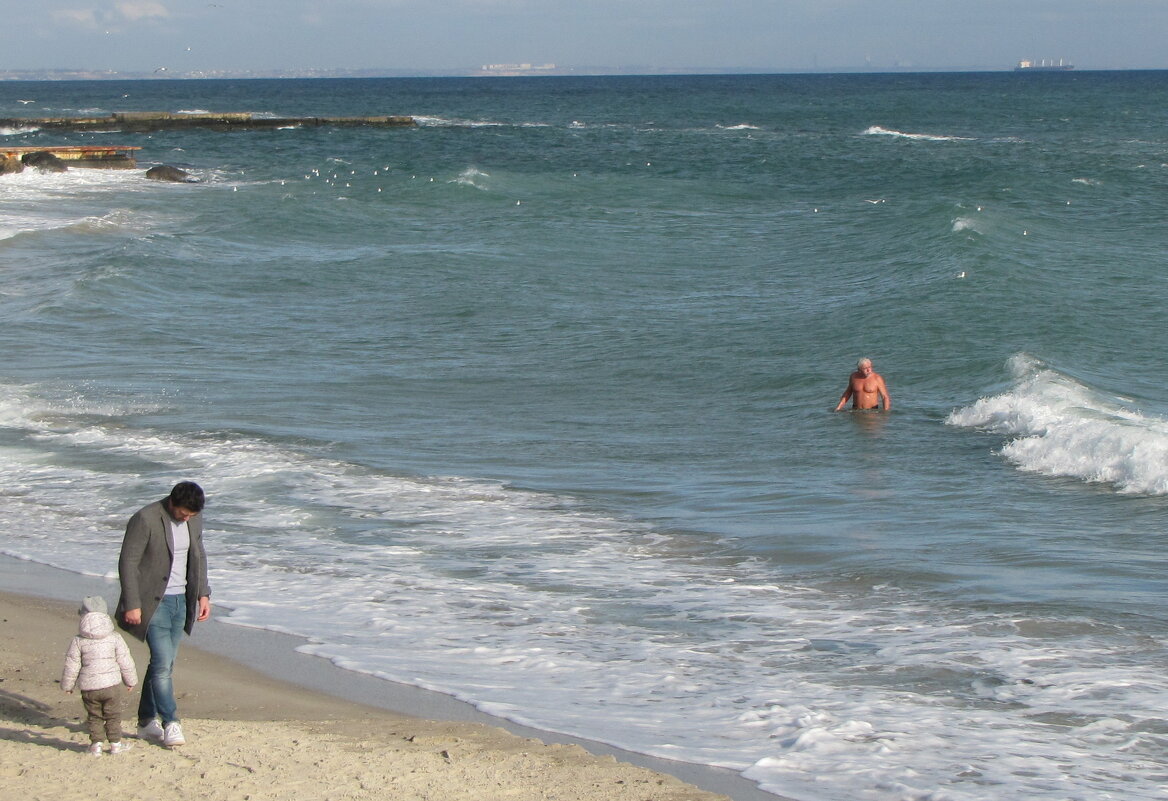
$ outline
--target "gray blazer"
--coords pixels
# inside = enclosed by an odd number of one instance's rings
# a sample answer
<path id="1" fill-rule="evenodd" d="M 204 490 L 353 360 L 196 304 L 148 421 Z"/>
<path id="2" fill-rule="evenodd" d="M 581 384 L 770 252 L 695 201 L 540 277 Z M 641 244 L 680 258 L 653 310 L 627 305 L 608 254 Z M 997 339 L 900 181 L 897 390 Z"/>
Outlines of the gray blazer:
<path id="1" fill-rule="evenodd" d="M 140 640 L 144 640 L 149 623 L 163 596 L 169 577 L 173 560 L 174 542 L 168 523 L 170 519 L 164 500 L 149 505 L 135 513 L 128 522 L 119 558 L 121 593 L 115 616 L 119 626 Z M 210 588 L 207 577 L 207 563 L 202 536 L 202 515 L 197 515 L 188 520 L 190 547 L 188 555 L 186 597 L 187 615 L 185 631 L 190 634 L 196 621 L 199 597 L 210 596 Z M 142 623 L 136 626 L 126 624 L 123 612 L 137 608 L 142 609 Z"/>

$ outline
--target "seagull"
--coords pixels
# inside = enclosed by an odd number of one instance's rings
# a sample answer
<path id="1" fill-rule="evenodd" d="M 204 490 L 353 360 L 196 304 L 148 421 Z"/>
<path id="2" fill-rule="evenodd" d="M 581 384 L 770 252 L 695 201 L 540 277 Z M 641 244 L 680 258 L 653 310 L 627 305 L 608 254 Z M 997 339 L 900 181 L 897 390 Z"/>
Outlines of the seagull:
<path id="1" fill-rule="evenodd" d="M 166 68 L 168 67 L 162 66 L 157 68 L 153 71 L 156 73 L 160 72 L 164 72 L 168 69 Z"/>
<path id="2" fill-rule="evenodd" d="M 24 100 L 26 99 L 21 99 L 17 101 L 22 104 L 27 104 L 35 102 L 35 100 L 30 99 Z"/>

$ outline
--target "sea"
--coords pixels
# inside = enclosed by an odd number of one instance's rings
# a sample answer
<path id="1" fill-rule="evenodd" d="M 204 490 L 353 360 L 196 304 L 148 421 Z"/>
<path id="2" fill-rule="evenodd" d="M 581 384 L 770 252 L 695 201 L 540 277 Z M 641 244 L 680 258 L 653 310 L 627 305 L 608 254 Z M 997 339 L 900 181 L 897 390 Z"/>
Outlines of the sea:
<path id="1" fill-rule="evenodd" d="M 135 145 L 139 167 L 0 175 L 0 554 L 89 576 L 112 577 L 127 516 L 188 478 L 207 490 L 206 537 L 217 617 L 230 624 L 293 634 L 340 668 L 446 693 L 502 718 L 655 756 L 733 770 L 768 791 L 798 801 L 1139 801 L 1168 798 L 1168 414 L 1164 317 L 1168 304 L 1168 72 L 885 74 L 0 82 L 0 118 L 99 116 L 121 111 L 245 112 L 268 117 L 413 115 L 413 128 L 284 127 L 277 130 L 62 133 L 17 123 L 0 130 L 0 146 Z M 858 358 L 871 358 L 891 393 L 891 412 L 834 411 Z M 187 169 L 197 183 L 158 183 L 143 176 L 156 163 Z"/>

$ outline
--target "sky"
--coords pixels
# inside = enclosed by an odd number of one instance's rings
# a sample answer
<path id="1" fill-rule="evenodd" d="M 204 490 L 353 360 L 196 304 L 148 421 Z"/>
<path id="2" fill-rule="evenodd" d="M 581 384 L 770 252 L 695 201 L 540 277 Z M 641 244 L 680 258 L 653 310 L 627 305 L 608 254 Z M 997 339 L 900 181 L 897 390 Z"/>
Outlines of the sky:
<path id="1" fill-rule="evenodd" d="M 194 72 L 363 69 L 428 74 L 471 73 L 485 64 L 532 63 L 578 69 L 767 72 L 885 69 L 1010 68 L 1021 59 L 1064 59 L 1082 69 L 1168 69 L 1168 0 L 36 0 L 0 0 L 0 70 L 76 69 L 180 75 Z"/>

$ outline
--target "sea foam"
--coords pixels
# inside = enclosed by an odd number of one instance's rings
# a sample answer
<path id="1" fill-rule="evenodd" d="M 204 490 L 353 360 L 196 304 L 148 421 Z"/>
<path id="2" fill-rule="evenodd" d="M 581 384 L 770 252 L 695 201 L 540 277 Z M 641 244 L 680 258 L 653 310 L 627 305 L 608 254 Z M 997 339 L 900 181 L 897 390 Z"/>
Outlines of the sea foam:
<path id="1" fill-rule="evenodd" d="M 1017 354 L 1009 360 L 1015 384 L 1008 392 L 980 399 L 971 405 L 952 412 L 945 421 L 951 425 L 980 429 L 1013 436 L 999 452 L 1024 471 L 1110 484 L 1123 493 L 1155 495 L 1168 494 L 1168 420 L 1144 414 L 1100 393 L 1026 354 Z"/>
<path id="2" fill-rule="evenodd" d="M 930 141 L 972 141 L 971 137 L 963 137 L 951 135 L 946 135 L 902 132 L 894 129 L 888 129 L 881 126 L 871 126 L 862 132 L 863 135 L 874 135 L 895 137 L 913 140 Z"/>

